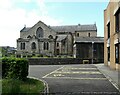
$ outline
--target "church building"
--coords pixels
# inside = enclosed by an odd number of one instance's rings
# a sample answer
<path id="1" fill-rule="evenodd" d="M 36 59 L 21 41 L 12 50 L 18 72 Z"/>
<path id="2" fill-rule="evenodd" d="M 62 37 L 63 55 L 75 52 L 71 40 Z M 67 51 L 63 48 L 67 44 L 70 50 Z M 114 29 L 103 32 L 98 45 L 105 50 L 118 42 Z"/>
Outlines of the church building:
<path id="1" fill-rule="evenodd" d="M 82 25 L 81 24 L 75 25 L 56 26 L 51 26 L 47 25 L 41 21 L 40 21 L 33 26 L 31 27 L 24 27 L 20 32 L 20 38 L 17 39 L 17 55 L 20 56 L 35 55 L 52 56 L 71 56 L 77 57 L 74 52 L 75 51 L 76 51 L 74 47 L 76 43 L 77 42 L 75 42 L 77 38 L 83 38 L 81 37 L 88 38 L 97 38 L 97 29 L 96 24 Z M 103 40 L 102 43 L 104 42 Z"/>

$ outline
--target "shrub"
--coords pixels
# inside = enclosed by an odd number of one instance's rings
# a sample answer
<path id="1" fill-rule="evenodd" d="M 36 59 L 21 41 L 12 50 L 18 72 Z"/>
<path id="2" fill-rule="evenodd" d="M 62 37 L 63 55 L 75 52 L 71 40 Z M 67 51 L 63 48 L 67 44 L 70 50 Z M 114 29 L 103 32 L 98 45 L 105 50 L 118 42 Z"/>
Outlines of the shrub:
<path id="1" fill-rule="evenodd" d="M 8 75 L 9 67 L 10 67 L 9 64 L 10 66 L 9 61 L 11 61 L 7 58 L 2 58 L 2 78 L 4 78 Z"/>
<path id="2" fill-rule="evenodd" d="M 15 79 L 24 80 L 27 78 L 28 74 L 28 61 L 26 59 L 16 58 L 3 58 L 2 61 L 2 77 L 5 78 Z"/>

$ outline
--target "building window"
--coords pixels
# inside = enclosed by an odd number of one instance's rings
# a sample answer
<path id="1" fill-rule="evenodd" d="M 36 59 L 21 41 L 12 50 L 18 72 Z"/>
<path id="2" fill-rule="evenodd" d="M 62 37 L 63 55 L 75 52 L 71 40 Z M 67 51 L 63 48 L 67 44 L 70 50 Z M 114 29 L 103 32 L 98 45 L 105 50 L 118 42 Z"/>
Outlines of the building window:
<path id="1" fill-rule="evenodd" d="M 43 34 L 43 29 L 40 27 L 39 27 L 36 32 L 36 37 L 40 38 L 43 37 L 44 33 Z"/>
<path id="2" fill-rule="evenodd" d="M 57 47 L 59 47 L 59 43 L 57 43 Z"/>
<path id="3" fill-rule="evenodd" d="M 20 49 L 22 50 L 22 42 L 20 45 Z"/>
<path id="4" fill-rule="evenodd" d="M 44 41 L 43 45 L 43 49 L 46 50 L 46 43 Z"/>
<path id="5" fill-rule="evenodd" d="M 25 43 L 21 43 L 20 48 L 22 50 L 26 49 L 25 48 Z"/>
<path id="6" fill-rule="evenodd" d="M 77 37 L 79 37 L 79 33 L 77 33 Z"/>
<path id="7" fill-rule="evenodd" d="M 108 47 L 108 61 L 110 61 L 110 47 Z"/>
<path id="8" fill-rule="evenodd" d="M 88 37 L 90 37 L 90 33 L 88 33 Z"/>
<path id="9" fill-rule="evenodd" d="M 56 52 L 57 55 L 59 55 L 59 49 L 57 49 Z"/>
<path id="10" fill-rule="evenodd" d="M 51 35 L 50 34 L 48 38 L 50 39 L 53 39 L 53 36 Z"/>
<path id="11" fill-rule="evenodd" d="M 108 35 L 107 33 L 109 39 L 110 37 L 110 21 L 107 26 L 107 29 L 108 33 L 107 31 Z"/>
<path id="12" fill-rule="evenodd" d="M 47 43 L 47 50 L 49 50 L 49 43 L 47 41 L 46 45 Z"/>
<path id="13" fill-rule="evenodd" d="M 120 8 L 115 15 L 115 24 L 116 32 L 120 32 Z"/>
<path id="14" fill-rule="evenodd" d="M 120 62 L 119 61 L 119 45 L 117 43 L 115 46 L 115 55 L 116 63 Z"/>
<path id="15" fill-rule="evenodd" d="M 48 42 L 44 42 L 43 47 L 44 50 L 49 50 L 49 43 Z"/>
<path id="16" fill-rule="evenodd" d="M 36 49 L 36 43 L 34 41 L 31 46 L 33 48 L 31 49 Z"/>

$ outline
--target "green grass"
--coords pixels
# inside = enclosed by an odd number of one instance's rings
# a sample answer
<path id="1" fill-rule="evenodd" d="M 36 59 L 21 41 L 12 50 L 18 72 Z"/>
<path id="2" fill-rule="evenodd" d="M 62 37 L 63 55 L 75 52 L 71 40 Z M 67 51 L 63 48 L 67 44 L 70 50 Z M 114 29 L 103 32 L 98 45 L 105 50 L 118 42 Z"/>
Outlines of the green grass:
<path id="1" fill-rule="evenodd" d="M 33 79 L 28 78 L 26 81 L 15 80 L 11 79 L 3 79 L 2 82 L 2 95 L 7 95 L 5 94 L 14 95 L 40 95 L 40 93 L 42 93 L 44 89 L 44 83 L 40 81 Z"/>

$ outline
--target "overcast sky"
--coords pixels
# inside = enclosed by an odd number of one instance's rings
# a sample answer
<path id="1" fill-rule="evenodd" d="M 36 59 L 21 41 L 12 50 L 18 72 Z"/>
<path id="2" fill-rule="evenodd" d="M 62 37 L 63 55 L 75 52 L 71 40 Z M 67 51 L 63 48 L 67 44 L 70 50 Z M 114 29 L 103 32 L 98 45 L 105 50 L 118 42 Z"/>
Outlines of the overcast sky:
<path id="1" fill-rule="evenodd" d="M 108 3 L 109 2 L 105 2 L 105 0 L 65 0 L 67 1 L 61 0 L 38 0 L 0 0 L 0 42 L 0 46 L 12 46 L 16 47 L 16 39 L 20 37 L 20 31 L 26 24 L 26 27 L 30 27 L 37 23 L 40 20 L 46 24 L 49 25 L 53 26 L 54 25 L 68 25 L 87 24 L 92 24 L 96 23 L 97 27 L 97 32 L 98 36 L 104 36 L 104 13 L 104 9 L 107 7 Z"/>

